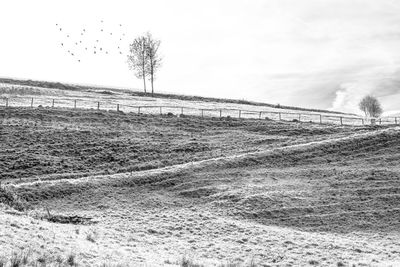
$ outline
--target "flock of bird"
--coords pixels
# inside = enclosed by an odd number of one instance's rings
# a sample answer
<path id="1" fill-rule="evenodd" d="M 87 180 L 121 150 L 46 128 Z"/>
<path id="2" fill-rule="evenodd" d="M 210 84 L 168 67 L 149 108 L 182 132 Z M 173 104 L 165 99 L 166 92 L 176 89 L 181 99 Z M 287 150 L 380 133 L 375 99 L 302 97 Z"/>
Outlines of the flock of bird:
<path id="1" fill-rule="evenodd" d="M 60 48 L 64 50 L 68 55 L 74 58 L 77 62 L 81 62 L 84 57 L 90 55 L 124 55 L 124 51 L 122 50 L 126 34 L 123 29 L 123 25 L 119 24 L 111 30 L 109 26 L 106 25 L 102 19 L 95 29 L 92 27 L 81 27 L 79 33 L 75 32 L 69 32 L 58 23 L 55 24 L 60 37 L 59 44 Z"/>

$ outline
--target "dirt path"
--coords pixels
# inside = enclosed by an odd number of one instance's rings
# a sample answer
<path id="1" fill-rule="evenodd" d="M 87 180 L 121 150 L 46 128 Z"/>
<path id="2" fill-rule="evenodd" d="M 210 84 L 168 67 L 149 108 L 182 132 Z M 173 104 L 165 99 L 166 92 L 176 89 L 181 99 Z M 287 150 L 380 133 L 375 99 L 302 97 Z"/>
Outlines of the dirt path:
<path id="1" fill-rule="evenodd" d="M 186 170 L 192 170 L 215 166 L 221 167 L 227 164 L 230 164 L 250 158 L 262 157 L 277 152 L 300 151 L 326 145 L 331 145 L 343 142 L 359 140 L 385 133 L 394 133 L 400 131 L 400 127 L 394 127 L 392 128 L 388 128 L 371 132 L 355 134 L 343 137 L 319 141 L 315 141 L 276 148 L 253 152 L 249 152 L 241 154 L 220 157 L 174 165 L 166 167 L 155 169 L 109 175 L 90 176 L 76 179 L 62 179 L 51 181 L 46 181 L 24 182 L 12 185 L 15 187 L 25 187 L 30 185 L 63 183 L 67 182 L 72 184 L 87 183 L 98 183 L 103 184 L 107 181 L 111 180 L 115 182 L 119 179 L 124 179 L 128 178 L 130 179 L 163 174 L 180 172 Z"/>

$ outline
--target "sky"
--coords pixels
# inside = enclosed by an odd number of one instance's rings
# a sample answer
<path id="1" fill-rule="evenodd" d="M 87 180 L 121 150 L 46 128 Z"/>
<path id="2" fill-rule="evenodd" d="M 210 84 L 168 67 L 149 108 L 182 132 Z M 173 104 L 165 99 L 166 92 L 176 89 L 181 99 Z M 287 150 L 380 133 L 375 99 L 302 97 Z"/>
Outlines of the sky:
<path id="1" fill-rule="evenodd" d="M 163 65 L 158 71 L 155 83 L 155 90 L 160 92 L 251 100 L 275 104 L 327 109 L 348 112 L 358 112 L 359 99 L 368 94 L 376 96 L 382 104 L 386 115 L 400 113 L 400 1 L 396 0 L 170 0 L 125 1 L 121 0 L 106 1 L 2 0 L 0 22 L 0 76 L 133 88 L 141 90 L 143 82 L 129 70 L 126 60 L 130 42 L 136 37 L 148 31 L 156 38 L 161 40 L 160 52 L 163 58 Z"/>

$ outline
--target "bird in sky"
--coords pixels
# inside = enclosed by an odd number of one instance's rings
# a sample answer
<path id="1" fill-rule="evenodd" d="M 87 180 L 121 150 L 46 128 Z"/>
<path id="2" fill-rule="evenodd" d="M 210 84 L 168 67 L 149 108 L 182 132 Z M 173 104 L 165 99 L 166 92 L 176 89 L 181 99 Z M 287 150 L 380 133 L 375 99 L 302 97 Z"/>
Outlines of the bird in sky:
<path id="1" fill-rule="evenodd" d="M 121 46 L 121 42 L 126 35 L 123 31 L 122 24 L 120 23 L 112 25 L 104 23 L 103 19 L 98 24 L 92 27 L 88 28 L 85 26 L 81 27 L 76 33 L 70 31 L 70 33 L 66 35 L 67 28 L 65 25 L 61 25 L 58 23 L 54 23 L 58 32 L 64 32 L 59 34 L 59 47 L 68 52 L 68 54 L 74 57 L 78 62 L 82 62 L 81 56 L 83 56 L 89 52 L 89 55 L 103 56 L 106 55 L 122 55 Z M 79 39 L 75 38 L 79 35 Z M 93 50 L 89 49 L 93 46 Z M 91 54 L 92 50 L 94 54 Z"/>

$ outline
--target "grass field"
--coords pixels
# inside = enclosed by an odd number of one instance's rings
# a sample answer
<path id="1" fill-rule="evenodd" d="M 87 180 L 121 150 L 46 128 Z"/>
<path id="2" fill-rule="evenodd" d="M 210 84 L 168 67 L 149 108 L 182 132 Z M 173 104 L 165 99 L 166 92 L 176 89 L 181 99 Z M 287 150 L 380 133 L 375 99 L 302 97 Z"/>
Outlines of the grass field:
<path id="1" fill-rule="evenodd" d="M 31 86 L 16 84 L 0 83 L 0 106 L 21 107 L 51 107 L 64 108 L 99 109 L 109 111 L 122 111 L 127 113 L 132 112 L 156 115 L 169 113 L 177 115 L 183 113 L 184 115 L 204 117 L 223 117 L 257 119 L 269 119 L 290 121 L 297 120 L 305 122 L 322 122 L 328 124 L 337 124 L 362 125 L 363 121 L 361 117 L 353 114 L 348 114 L 326 110 L 318 110 L 259 103 L 244 101 L 224 99 L 218 99 L 158 94 L 153 97 L 138 92 L 109 88 L 84 87 L 80 86 L 73 87 L 64 85 L 35 83 Z M 394 118 L 384 119 L 384 124 L 395 123 Z M 38 86 L 46 86 L 45 88 Z"/>
<path id="2" fill-rule="evenodd" d="M 285 123 L 262 120 L 247 120 L 186 117 L 143 115 L 99 111 L 13 108 L 0 110 L 1 134 L 5 138 L 1 145 L 0 179 L 39 179 L 67 177 L 76 177 L 84 175 L 119 173 L 158 168 L 181 163 L 217 157 L 222 155 L 260 150 L 335 136 L 340 136 L 355 131 L 359 132 L 370 131 L 368 127 L 344 128 L 306 123 Z"/>
<path id="3" fill-rule="evenodd" d="M 3 95 L 14 96 L 29 95 L 29 91 L 33 91 L 33 95 L 37 94 L 42 95 L 49 94 L 51 91 L 57 95 L 61 92 L 93 92 L 105 95 L 124 94 L 130 98 L 136 100 L 140 99 L 146 101 L 154 101 L 154 99 L 165 100 L 163 103 L 170 103 L 181 99 L 181 103 L 195 103 L 205 105 L 210 102 L 213 105 L 218 104 L 219 106 L 223 105 L 225 108 L 231 106 L 231 104 L 238 104 L 247 107 L 259 106 L 258 110 L 262 110 L 262 107 L 273 108 L 279 110 L 293 110 L 311 112 L 328 113 L 346 115 L 355 115 L 336 111 L 331 111 L 314 109 L 281 105 L 242 100 L 214 98 L 197 96 L 183 95 L 160 93 L 155 92 L 152 98 L 148 98 L 149 95 L 137 89 L 128 89 L 100 87 L 84 85 L 68 84 L 56 82 L 28 80 L 24 80 L 5 78 L 0 78 L 0 96 Z M 44 94 L 43 91 L 49 91 Z"/>
<path id="4" fill-rule="evenodd" d="M 0 110 L 1 161 L 0 222 L 0 260 L 10 262 L 14 254 L 29 265 L 70 266 L 227 266 L 358 266 L 398 266 L 400 262 L 400 130 L 395 127 L 340 126 L 264 120 L 249 120 L 148 115 L 89 110 L 9 108 Z"/>

